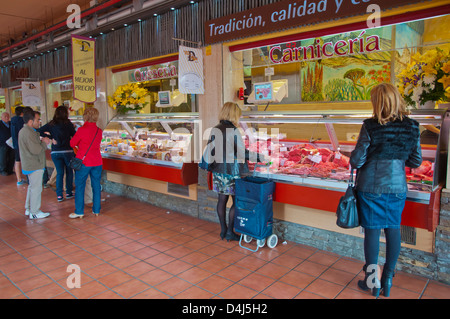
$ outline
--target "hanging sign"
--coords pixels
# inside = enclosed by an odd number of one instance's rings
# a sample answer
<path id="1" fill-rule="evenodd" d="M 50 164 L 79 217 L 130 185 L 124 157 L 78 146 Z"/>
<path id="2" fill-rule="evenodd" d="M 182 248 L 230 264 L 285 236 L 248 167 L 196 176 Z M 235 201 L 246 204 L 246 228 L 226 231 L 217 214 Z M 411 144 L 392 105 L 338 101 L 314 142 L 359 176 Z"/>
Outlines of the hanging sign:
<path id="1" fill-rule="evenodd" d="M 179 70 L 178 85 L 180 93 L 185 94 L 204 94 L 204 87 L 203 64 L 203 60 L 202 49 L 197 49 L 189 47 L 180 46 L 179 51 Z"/>
<path id="2" fill-rule="evenodd" d="M 95 56 L 95 40 L 90 38 L 80 36 L 72 35 L 72 48 L 73 82 L 73 97 L 76 99 L 86 103 L 91 103 L 96 101 L 96 79 Z"/>
<path id="3" fill-rule="evenodd" d="M 26 81 L 22 82 L 22 104 L 25 106 L 31 106 L 29 107 L 39 106 L 39 107 L 43 106 L 42 99 L 40 82 L 24 82 Z"/>
<path id="4" fill-rule="evenodd" d="M 326 0 L 302 0 L 296 1 L 288 0 L 284 0 L 267 5 L 211 20 L 205 22 L 205 43 L 210 44 L 220 42 L 267 33 L 275 31 L 315 24 L 360 15 L 366 15 L 369 17 L 371 13 L 369 7 L 371 5 L 377 5 L 382 12 L 391 9 L 416 3 L 423 2 L 423 0 Z"/>

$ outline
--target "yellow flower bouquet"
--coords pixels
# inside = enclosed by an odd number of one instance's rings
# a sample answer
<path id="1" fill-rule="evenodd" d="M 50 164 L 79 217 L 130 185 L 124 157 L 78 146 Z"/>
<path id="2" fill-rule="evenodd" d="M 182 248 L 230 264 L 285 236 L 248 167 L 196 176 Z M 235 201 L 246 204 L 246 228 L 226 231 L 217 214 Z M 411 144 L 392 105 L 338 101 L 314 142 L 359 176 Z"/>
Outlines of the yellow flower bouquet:
<path id="1" fill-rule="evenodd" d="M 145 102 L 145 98 L 148 94 L 148 91 L 139 84 L 137 83 L 130 83 L 118 87 L 112 97 L 108 97 L 108 102 L 109 106 L 116 110 L 118 114 L 125 114 L 130 111 L 136 111 L 137 113 L 146 106 L 149 102 Z"/>
<path id="2" fill-rule="evenodd" d="M 450 58 L 449 51 L 438 48 L 426 51 L 424 54 L 417 53 L 411 57 L 411 62 L 397 77 L 399 80 L 399 90 L 409 106 L 418 107 L 428 101 L 437 101 L 446 102 L 450 100 Z"/>

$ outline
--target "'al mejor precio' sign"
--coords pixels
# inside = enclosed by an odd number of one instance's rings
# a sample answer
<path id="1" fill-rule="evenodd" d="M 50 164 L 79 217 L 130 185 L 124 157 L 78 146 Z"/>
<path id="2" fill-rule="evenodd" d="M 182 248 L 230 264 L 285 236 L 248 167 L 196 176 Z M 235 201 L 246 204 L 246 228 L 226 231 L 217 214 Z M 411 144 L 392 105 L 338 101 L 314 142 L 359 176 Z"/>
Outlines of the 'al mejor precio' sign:
<path id="1" fill-rule="evenodd" d="M 303 0 L 295 1 L 289 0 L 279 2 L 234 14 L 205 22 L 205 43 L 208 44 L 230 40 L 280 30 L 333 20 L 358 15 L 367 15 L 367 10 L 369 5 L 378 5 L 381 11 L 424 1 L 422 0 L 312 0 Z"/>

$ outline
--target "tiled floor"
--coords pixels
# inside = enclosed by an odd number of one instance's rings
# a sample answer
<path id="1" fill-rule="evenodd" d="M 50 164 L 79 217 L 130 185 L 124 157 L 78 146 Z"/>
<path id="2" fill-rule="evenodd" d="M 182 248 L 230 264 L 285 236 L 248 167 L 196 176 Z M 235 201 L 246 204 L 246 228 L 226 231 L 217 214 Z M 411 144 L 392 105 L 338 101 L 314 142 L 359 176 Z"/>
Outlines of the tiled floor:
<path id="1" fill-rule="evenodd" d="M 53 189 L 44 189 L 42 210 L 51 213 L 51 217 L 41 220 L 30 220 L 24 217 L 24 203 L 27 186 L 16 186 L 15 177 L 0 177 L 0 298 L 60 299 L 115 298 L 175 298 L 192 299 L 201 298 L 238 299 L 263 298 L 296 299 L 309 298 L 364 299 L 373 297 L 357 289 L 356 282 L 362 278 L 362 262 L 292 242 L 280 243 L 273 250 L 265 247 L 254 253 L 239 247 L 238 242 L 220 241 L 218 224 L 201 220 L 122 197 L 103 194 L 108 199 L 103 205 L 102 214 L 96 218 L 87 208 L 85 219 L 72 220 L 67 217 L 74 209 L 74 199 L 58 203 Z M 398 272 L 391 293 L 391 298 L 415 299 L 420 298 L 450 298 L 450 286 L 421 277 Z M 80 288 L 73 288 L 77 271 L 67 267 L 72 264 L 78 265 L 81 272 Z"/>

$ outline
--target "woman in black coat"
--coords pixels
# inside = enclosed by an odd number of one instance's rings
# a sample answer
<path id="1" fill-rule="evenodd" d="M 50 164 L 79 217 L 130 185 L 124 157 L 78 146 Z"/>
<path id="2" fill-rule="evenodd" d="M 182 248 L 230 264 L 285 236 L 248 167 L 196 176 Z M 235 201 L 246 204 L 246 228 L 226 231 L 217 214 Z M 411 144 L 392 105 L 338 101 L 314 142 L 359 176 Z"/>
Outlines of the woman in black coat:
<path id="1" fill-rule="evenodd" d="M 63 188 L 64 174 L 66 174 L 66 199 L 74 198 L 73 191 L 73 180 L 74 176 L 72 168 L 70 166 L 70 161 L 74 156 L 74 152 L 70 144 L 70 140 L 75 134 L 75 129 L 73 123 L 68 119 L 69 113 L 68 108 L 64 106 L 60 106 L 56 108 L 54 116 L 50 122 L 39 129 L 41 136 L 47 136 L 53 140 L 51 152 L 51 156 L 57 172 L 56 181 L 56 193 L 58 202 L 64 201 L 63 192 Z"/>
<path id="2" fill-rule="evenodd" d="M 255 162 L 263 160 L 265 156 L 255 153 L 249 152 L 245 147 L 240 133 L 238 128 L 241 111 L 240 107 L 236 103 L 230 102 L 226 102 L 223 106 L 219 116 L 219 124 L 212 129 L 208 144 L 205 152 L 206 156 L 205 161 L 208 165 L 208 171 L 212 171 L 213 183 L 213 190 L 218 193 L 217 213 L 221 227 L 220 237 L 228 240 L 239 240 L 239 236 L 234 233 L 235 197 L 235 181 L 249 171 L 247 161 L 251 160 Z M 226 206 L 230 195 L 233 203 L 229 211 L 228 226 L 226 222 Z"/>
<path id="3" fill-rule="evenodd" d="M 356 187 L 358 207 L 361 220 L 361 224 L 364 229 L 365 275 L 365 281 L 358 281 L 358 286 L 364 290 L 372 289 L 372 294 L 378 296 L 381 288 L 385 296 L 389 296 L 396 264 L 401 249 L 401 236 L 400 232 L 401 216 L 405 204 L 407 189 L 405 165 L 412 168 L 420 167 L 422 161 L 420 139 L 419 123 L 408 117 L 405 104 L 396 87 L 390 84 L 384 83 L 373 88 L 371 92 L 371 100 L 373 108 L 373 117 L 365 120 L 362 126 L 356 146 L 351 155 L 350 161 L 351 167 L 357 169 Z M 377 278 L 377 266 L 379 250 L 379 241 L 381 229 L 383 229 L 386 236 L 386 260 L 380 282 Z"/>

